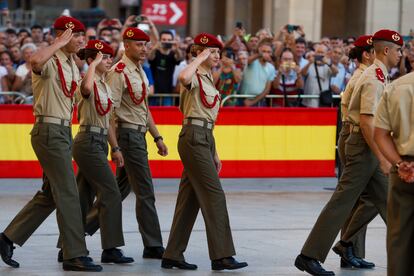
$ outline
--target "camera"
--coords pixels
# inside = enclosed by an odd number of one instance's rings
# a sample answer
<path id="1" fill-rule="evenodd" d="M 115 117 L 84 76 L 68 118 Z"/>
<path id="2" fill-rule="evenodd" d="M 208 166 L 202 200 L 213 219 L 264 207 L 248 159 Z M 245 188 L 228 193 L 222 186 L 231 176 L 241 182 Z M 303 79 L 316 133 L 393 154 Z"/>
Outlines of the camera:
<path id="1" fill-rule="evenodd" d="M 314 57 L 315 61 L 319 61 L 322 62 L 324 57 L 323 55 L 315 55 Z"/>
<path id="2" fill-rule="evenodd" d="M 299 27 L 298 25 L 294 25 L 288 24 L 286 27 L 287 31 L 290 33 L 294 32 L 292 31 L 296 31 L 300 28 Z"/>
<path id="3" fill-rule="evenodd" d="M 236 24 L 236 28 L 241 29 L 243 28 L 242 22 L 241 21 L 237 21 Z"/>
<path id="4" fill-rule="evenodd" d="M 292 61 L 293 62 L 286 61 L 282 63 L 281 66 L 283 70 L 287 71 L 291 69 L 295 69 L 296 67 L 296 63 Z"/>

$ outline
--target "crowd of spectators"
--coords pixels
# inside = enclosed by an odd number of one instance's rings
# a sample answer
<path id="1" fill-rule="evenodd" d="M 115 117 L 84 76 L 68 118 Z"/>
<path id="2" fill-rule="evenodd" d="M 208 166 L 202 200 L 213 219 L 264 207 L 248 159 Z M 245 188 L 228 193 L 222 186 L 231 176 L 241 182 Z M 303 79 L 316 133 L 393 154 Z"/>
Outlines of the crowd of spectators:
<path id="1" fill-rule="evenodd" d="M 274 33 L 267 29 L 262 29 L 252 34 L 248 34 L 239 22 L 230 36 L 219 36 L 224 45 L 220 64 L 213 72 L 213 76 L 225 106 L 260 106 L 285 107 L 294 106 L 315 107 L 337 105 L 338 101 L 325 103 L 319 95 L 328 93 L 339 96 L 357 66 L 356 61 L 348 59 L 348 54 L 356 37 L 322 37 L 320 41 L 311 41 L 307 39 L 303 26 L 293 25 L 286 25 Z M 191 36 L 181 37 L 172 29 L 159 32 L 151 20 L 144 16 L 129 16 L 123 24 L 119 19 L 104 19 L 95 27 L 88 27 L 85 34 L 86 42 L 91 39 L 101 39 L 109 42 L 116 54 L 114 62 L 118 61 L 123 54 L 122 27 L 134 25 L 147 32 L 152 40 L 148 44 L 147 61 L 142 65 L 150 83 L 150 105 L 177 106 L 180 88 L 177 79 L 179 73 L 192 59 L 190 48 L 193 41 Z M 0 92 L 19 92 L 24 97 L 3 93 L 0 97 L 0 103 L 14 103 L 29 102 L 32 95 L 30 57 L 38 49 L 54 43 L 53 30 L 46 26 L 35 25 L 28 29 L 17 29 L 10 26 L 0 31 Z M 400 64 L 390 72 L 394 79 L 414 69 L 414 41 L 407 35 Z M 77 63 L 81 73 L 86 71 L 87 65 L 79 59 Z M 278 98 L 268 98 L 267 95 L 282 95 Z M 250 95 L 237 98 L 230 95 Z M 301 95 L 315 95 L 312 99 Z M 293 98 L 287 95 L 300 95 Z"/>

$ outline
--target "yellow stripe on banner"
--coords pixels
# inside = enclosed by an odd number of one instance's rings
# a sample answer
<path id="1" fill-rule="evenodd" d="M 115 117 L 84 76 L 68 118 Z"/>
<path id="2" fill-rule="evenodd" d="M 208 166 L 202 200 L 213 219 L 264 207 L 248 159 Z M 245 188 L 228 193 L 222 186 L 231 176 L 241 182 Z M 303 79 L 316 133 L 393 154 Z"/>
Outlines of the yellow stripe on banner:
<path id="1" fill-rule="evenodd" d="M 222 160 L 333 160 L 335 157 L 335 126 L 245 126 L 221 125 L 216 127 L 214 131 L 219 155 Z M 30 133 L 32 126 L 31 124 L 0 124 L 0 160 L 37 160 L 30 143 Z M 158 125 L 158 129 L 163 136 L 166 143 L 169 149 L 169 155 L 165 158 L 158 155 L 156 147 L 151 136 L 149 134 L 147 138 L 149 157 L 150 160 L 179 160 L 179 156 L 177 150 L 178 135 L 181 129 L 181 125 Z M 77 133 L 78 125 L 73 125 L 73 134 Z"/>

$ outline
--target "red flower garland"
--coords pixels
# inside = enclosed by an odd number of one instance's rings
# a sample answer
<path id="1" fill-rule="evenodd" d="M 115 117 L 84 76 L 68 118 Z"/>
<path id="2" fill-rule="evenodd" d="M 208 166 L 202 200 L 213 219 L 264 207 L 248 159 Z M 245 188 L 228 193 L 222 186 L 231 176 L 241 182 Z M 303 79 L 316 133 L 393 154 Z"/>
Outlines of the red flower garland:
<path id="1" fill-rule="evenodd" d="M 108 99 L 107 108 L 105 111 L 100 101 L 100 99 L 97 87 L 95 81 L 94 83 L 94 95 L 95 107 L 97 112 L 100 116 L 104 116 L 105 115 L 110 111 L 112 104 L 112 102 L 108 96 Z"/>
<path id="2" fill-rule="evenodd" d="M 58 72 L 61 83 L 62 90 L 66 97 L 71 98 L 72 98 L 74 94 L 77 87 L 77 84 L 73 79 L 71 83 L 71 88 L 69 92 L 66 86 L 66 83 L 63 72 L 61 64 L 58 58 L 57 57 L 55 58 L 58 70 Z"/>

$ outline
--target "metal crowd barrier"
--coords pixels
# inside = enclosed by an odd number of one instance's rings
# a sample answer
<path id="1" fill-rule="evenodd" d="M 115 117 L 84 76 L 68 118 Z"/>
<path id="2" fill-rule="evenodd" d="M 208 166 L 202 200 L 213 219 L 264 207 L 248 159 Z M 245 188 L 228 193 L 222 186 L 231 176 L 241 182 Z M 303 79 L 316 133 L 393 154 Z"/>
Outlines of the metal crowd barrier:
<path id="1" fill-rule="evenodd" d="M 288 99 L 319 99 L 319 95 L 271 95 L 267 95 L 266 94 L 265 99 L 284 99 L 285 97 Z M 257 96 L 258 95 L 251 95 L 247 94 L 243 95 L 235 94 L 233 95 L 229 95 L 223 98 L 221 102 L 221 107 L 223 107 L 226 102 L 232 99 L 244 99 L 253 98 Z M 340 95 L 333 95 L 333 99 L 340 99 Z"/>
<path id="2" fill-rule="evenodd" d="M 33 103 L 33 96 L 28 96 L 23 93 L 14 91 L 2 91 L 4 92 L 0 92 L 0 97 L 5 96 L 13 96 L 12 103 L 15 104 L 29 104 Z"/>

